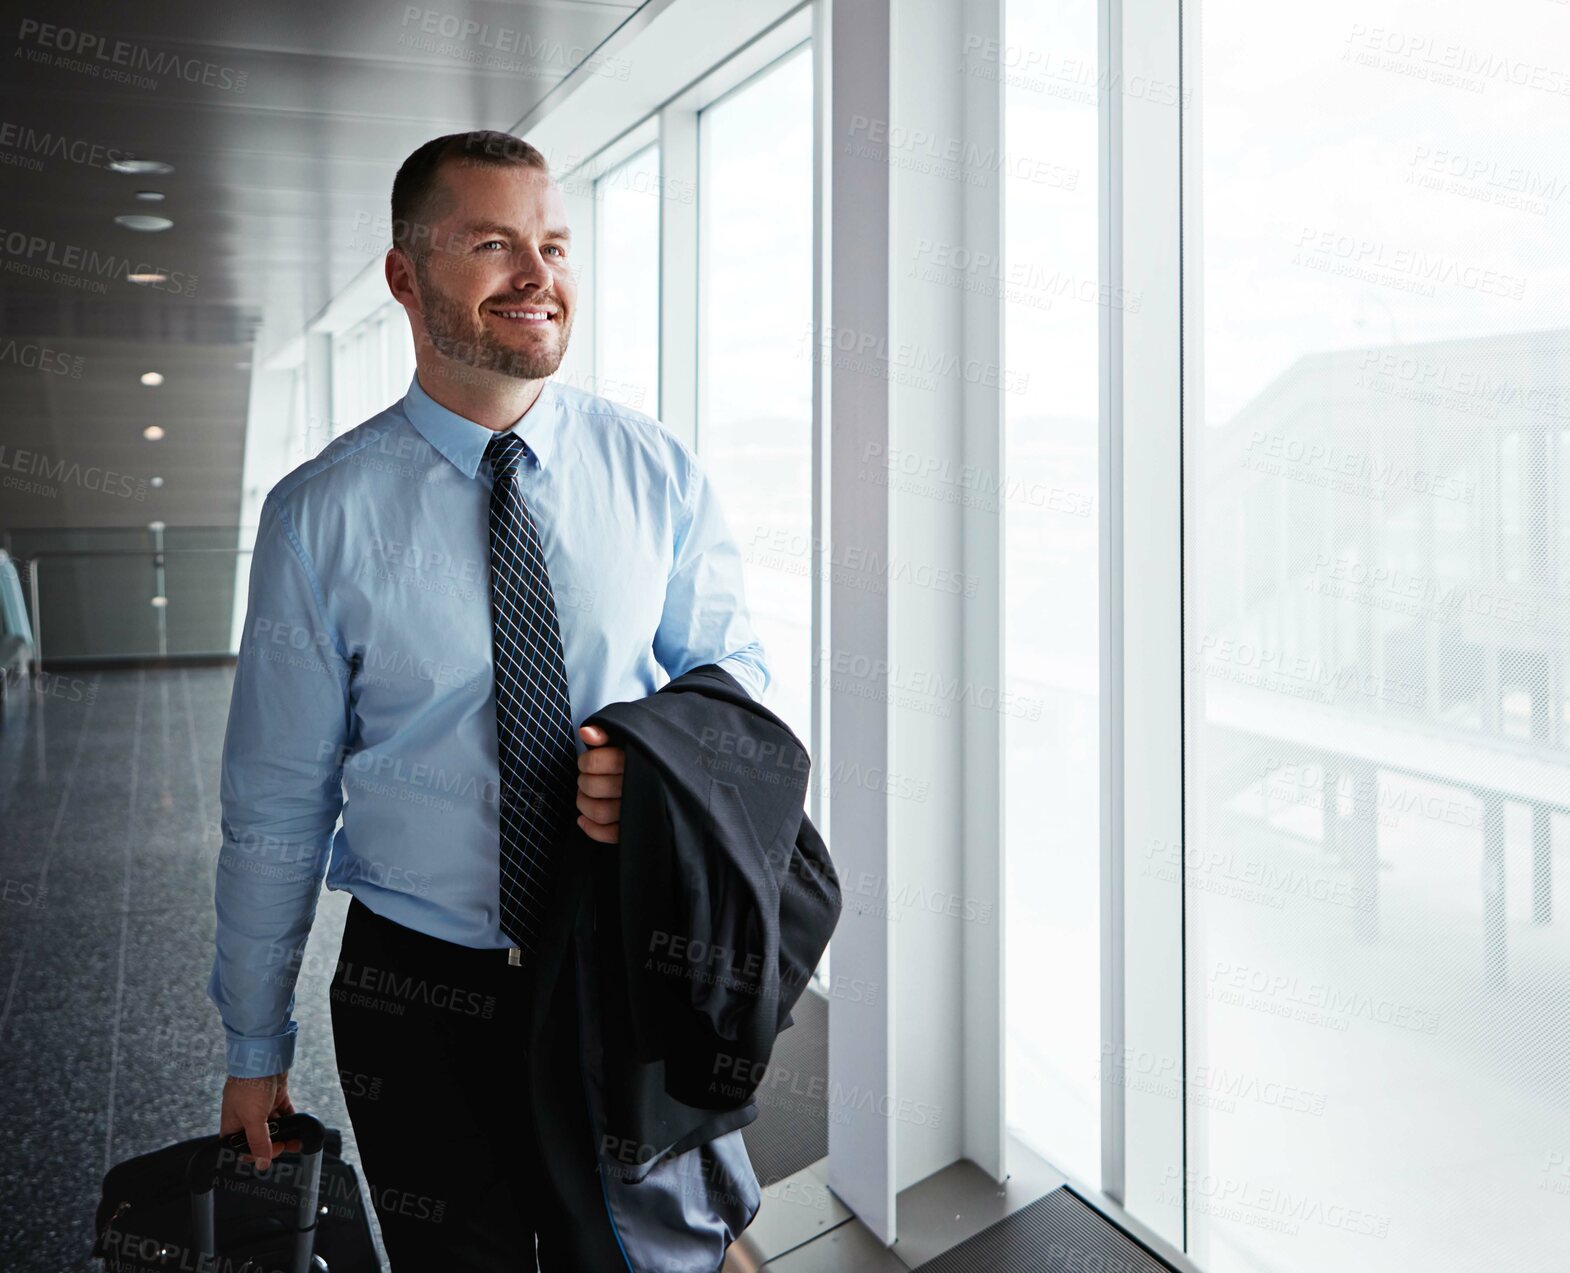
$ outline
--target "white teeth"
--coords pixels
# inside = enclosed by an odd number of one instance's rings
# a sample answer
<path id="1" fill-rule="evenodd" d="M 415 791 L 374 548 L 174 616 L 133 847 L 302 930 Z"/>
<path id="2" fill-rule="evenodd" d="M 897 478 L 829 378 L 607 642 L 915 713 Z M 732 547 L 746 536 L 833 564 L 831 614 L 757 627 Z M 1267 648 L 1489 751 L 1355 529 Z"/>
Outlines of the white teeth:
<path id="1" fill-rule="evenodd" d="M 542 311 L 495 311 L 498 315 L 507 318 L 519 318 L 536 321 L 549 320 L 551 316 L 550 312 Z"/>

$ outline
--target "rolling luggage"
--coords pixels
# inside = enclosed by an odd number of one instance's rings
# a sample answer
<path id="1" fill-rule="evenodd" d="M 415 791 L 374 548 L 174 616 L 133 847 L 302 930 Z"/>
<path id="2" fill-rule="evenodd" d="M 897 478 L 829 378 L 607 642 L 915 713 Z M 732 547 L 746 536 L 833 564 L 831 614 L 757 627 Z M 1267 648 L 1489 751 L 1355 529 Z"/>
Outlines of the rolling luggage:
<path id="1" fill-rule="evenodd" d="M 243 1131 L 188 1140 L 118 1163 L 106 1174 L 96 1218 L 94 1256 L 103 1260 L 109 1273 L 381 1273 L 367 1211 L 354 1168 L 341 1159 L 341 1134 L 310 1115 L 297 1113 L 268 1123 L 273 1141 L 301 1140 L 302 1149 L 277 1154 L 265 1175 L 237 1162 L 249 1150 Z"/>

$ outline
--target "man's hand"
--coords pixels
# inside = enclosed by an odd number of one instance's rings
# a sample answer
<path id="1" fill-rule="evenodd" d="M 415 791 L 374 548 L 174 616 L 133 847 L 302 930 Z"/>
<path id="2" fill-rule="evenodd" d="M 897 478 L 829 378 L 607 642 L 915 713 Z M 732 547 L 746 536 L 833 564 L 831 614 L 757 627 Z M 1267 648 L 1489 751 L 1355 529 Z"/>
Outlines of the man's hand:
<path id="1" fill-rule="evenodd" d="M 267 1171 L 273 1157 L 286 1150 L 299 1150 L 304 1143 L 297 1139 L 284 1142 L 271 1141 L 266 1128 L 269 1120 L 296 1112 L 287 1089 L 287 1072 L 263 1078 L 227 1077 L 223 1091 L 219 1135 L 244 1128 L 252 1154 L 240 1156 L 240 1162 L 255 1162 L 259 1171 Z"/>
<path id="2" fill-rule="evenodd" d="M 624 749 L 607 745 L 608 733 L 596 724 L 579 726 L 580 736 L 590 749 L 577 756 L 579 769 L 577 807 L 580 812 L 576 822 L 590 838 L 605 843 L 618 843 L 621 799 L 625 757 Z"/>

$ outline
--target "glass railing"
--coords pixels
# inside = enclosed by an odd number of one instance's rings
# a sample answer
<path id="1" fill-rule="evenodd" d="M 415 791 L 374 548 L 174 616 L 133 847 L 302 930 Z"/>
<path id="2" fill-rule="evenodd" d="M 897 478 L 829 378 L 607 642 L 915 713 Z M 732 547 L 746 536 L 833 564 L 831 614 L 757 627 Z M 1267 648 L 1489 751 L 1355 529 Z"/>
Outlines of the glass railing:
<path id="1" fill-rule="evenodd" d="M 254 532 L 234 527 L 154 527 L 12 529 L 4 534 L 7 547 L 23 569 L 36 663 L 54 665 L 80 660 L 125 659 L 231 655 L 235 652 L 236 606 L 244 607 L 251 548 L 236 545 L 250 542 Z"/>

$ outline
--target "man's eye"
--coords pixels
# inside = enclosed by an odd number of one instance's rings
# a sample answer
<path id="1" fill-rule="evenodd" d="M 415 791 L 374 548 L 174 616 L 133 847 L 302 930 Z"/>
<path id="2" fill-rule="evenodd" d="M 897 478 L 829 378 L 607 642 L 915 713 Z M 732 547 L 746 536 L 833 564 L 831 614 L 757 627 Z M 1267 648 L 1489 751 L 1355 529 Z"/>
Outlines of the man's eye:
<path id="1" fill-rule="evenodd" d="M 494 239 L 478 245 L 482 248 L 489 247 L 495 245 L 505 248 L 505 244 L 503 241 Z"/>
<path id="2" fill-rule="evenodd" d="M 548 245 L 548 250 L 554 251 L 559 255 L 565 256 L 564 250 L 559 245 Z"/>

